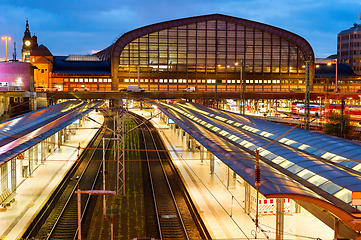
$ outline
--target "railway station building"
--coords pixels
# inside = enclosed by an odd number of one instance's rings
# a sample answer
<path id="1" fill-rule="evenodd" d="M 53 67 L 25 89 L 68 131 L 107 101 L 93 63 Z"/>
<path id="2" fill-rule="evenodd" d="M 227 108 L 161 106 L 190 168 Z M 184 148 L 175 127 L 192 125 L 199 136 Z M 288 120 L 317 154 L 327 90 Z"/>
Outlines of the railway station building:
<path id="1" fill-rule="evenodd" d="M 314 74 L 314 54 L 311 46 L 305 39 L 291 32 L 272 26 L 244 19 L 218 14 L 212 14 L 163 22 L 139 28 L 126 33 L 120 37 L 110 46 L 92 56 L 52 56 L 51 51 L 46 51 L 45 46 L 34 43 L 34 49 L 29 51 L 29 61 L 36 66 L 42 64 L 37 70 L 40 74 L 35 73 L 37 79 L 49 72 L 48 80 L 37 81 L 47 87 L 59 86 L 63 91 L 70 91 L 75 88 L 83 85 L 93 91 L 117 90 L 138 82 L 147 91 L 178 91 L 190 86 L 195 87 L 199 90 L 208 91 L 239 91 L 242 74 L 245 81 L 246 91 L 289 91 L 294 88 L 304 88 L 305 82 L 305 61 L 310 61 L 310 75 L 312 81 Z M 51 65 L 43 68 L 45 62 Z"/>

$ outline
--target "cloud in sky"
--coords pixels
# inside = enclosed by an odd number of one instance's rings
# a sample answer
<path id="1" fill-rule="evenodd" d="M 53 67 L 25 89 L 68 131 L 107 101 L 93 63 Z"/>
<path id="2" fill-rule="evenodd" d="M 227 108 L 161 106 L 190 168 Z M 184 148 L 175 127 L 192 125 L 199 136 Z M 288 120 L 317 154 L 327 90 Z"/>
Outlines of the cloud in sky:
<path id="1" fill-rule="evenodd" d="M 359 21 L 361 8 L 361 2 L 357 0 L 321 0 L 317 1 L 311 0 L 298 1 L 292 0 L 276 0 L 272 1 L 260 0 L 241 0 L 225 1 L 207 0 L 159 1 L 125 0 L 121 1 L 115 0 L 100 1 L 96 0 L 76 0 L 49 1 L 41 0 L 36 1 L 4 0 L 0 4 L 0 36 L 9 35 L 17 44 L 17 54 L 19 60 L 21 53 L 21 41 L 24 33 L 26 17 L 29 21 L 31 34 L 35 34 L 38 38 L 38 43 L 46 45 L 54 55 L 85 54 L 90 54 L 95 50 L 100 50 L 107 47 L 121 34 L 137 28 L 156 23 L 176 19 L 201 15 L 218 13 L 251 20 L 278 27 L 293 32 L 309 41 L 314 50 L 316 57 L 325 57 L 336 52 L 336 37 L 340 31 L 350 28 L 352 24 Z M 5 45 L 3 40 L 0 44 L 0 57 L 5 57 Z M 12 42 L 8 47 L 8 58 L 12 57 L 13 47 Z"/>

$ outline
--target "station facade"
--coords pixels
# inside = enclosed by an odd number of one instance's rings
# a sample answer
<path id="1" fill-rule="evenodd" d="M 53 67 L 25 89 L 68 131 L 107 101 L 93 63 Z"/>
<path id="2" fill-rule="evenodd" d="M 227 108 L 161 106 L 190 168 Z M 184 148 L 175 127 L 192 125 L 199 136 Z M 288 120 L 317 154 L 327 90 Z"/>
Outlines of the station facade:
<path id="1" fill-rule="evenodd" d="M 240 91 L 241 77 L 245 84 L 245 91 L 264 92 L 288 92 L 296 89 L 305 91 L 306 61 L 310 61 L 310 90 L 316 92 L 327 92 L 338 87 L 338 92 L 357 92 L 361 87 L 361 76 L 342 59 L 336 64 L 337 55 L 333 55 L 328 61 L 331 65 L 324 62 L 320 63 L 314 57 L 313 49 L 305 39 L 291 32 L 272 26 L 244 19 L 218 14 L 206 15 L 163 22 L 139 28 L 126 33 L 117 39 L 112 45 L 93 55 L 79 56 L 81 55 L 55 56 L 42 44 L 38 45 L 36 36 L 31 37 L 28 21 L 24 35 L 22 53 L 23 57 L 22 61 L 29 62 L 36 67 L 34 74 L 35 86 L 56 87 L 63 91 L 70 91 L 83 85 L 91 91 L 116 91 L 133 84 L 138 84 L 147 91 L 181 91 L 188 87 L 195 87 L 200 91 Z"/>
<path id="2" fill-rule="evenodd" d="M 147 91 L 179 91 L 189 86 L 194 87 L 202 91 L 239 91 L 241 78 L 245 79 L 246 91 L 289 91 L 294 88 L 304 88 L 305 82 L 305 61 L 310 61 L 311 81 L 314 75 L 314 54 L 311 46 L 305 39 L 291 32 L 265 24 L 239 18 L 218 14 L 212 14 L 163 22 L 139 28 L 124 34 L 114 43 L 94 56 L 53 56 L 49 50 L 43 45 L 37 46 L 37 42 L 32 43 L 32 38 L 26 39 L 30 57 L 26 57 L 32 65 L 39 66 L 35 73 L 37 85 L 41 84 L 46 87 L 52 87 L 56 86 L 65 91 L 71 91 L 75 88 L 83 85 L 93 91 L 117 90 L 133 84 L 139 84 Z M 30 31 L 27 24 L 27 36 Z M 33 43 L 35 48 L 30 49 Z"/>

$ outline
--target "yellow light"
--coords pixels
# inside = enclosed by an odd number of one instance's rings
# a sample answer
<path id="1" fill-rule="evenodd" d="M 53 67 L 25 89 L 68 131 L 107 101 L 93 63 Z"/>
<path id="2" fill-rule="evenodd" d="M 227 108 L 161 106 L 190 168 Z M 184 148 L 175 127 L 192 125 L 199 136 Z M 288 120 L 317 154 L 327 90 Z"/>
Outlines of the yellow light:
<path id="1" fill-rule="evenodd" d="M 316 68 L 319 68 L 319 65 L 316 65 Z"/>
<path id="2" fill-rule="evenodd" d="M 307 66 L 303 65 L 302 64 L 302 68 L 305 68 Z"/>
<path id="3" fill-rule="evenodd" d="M 329 63 L 326 64 L 329 66 L 331 66 L 333 64 L 329 62 Z"/>
<path id="4" fill-rule="evenodd" d="M 28 40 L 26 40 L 25 43 L 26 46 L 30 46 L 31 42 Z"/>
<path id="5" fill-rule="evenodd" d="M 218 67 L 221 67 L 220 63 L 219 65 L 218 63 Z"/>
<path id="6" fill-rule="evenodd" d="M 238 66 L 238 62 L 237 62 L 233 65 Z"/>
<path id="7" fill-rule="evenodd" d="M 227 69 L 228 68 L 231 66 L 227 65 Z"/>

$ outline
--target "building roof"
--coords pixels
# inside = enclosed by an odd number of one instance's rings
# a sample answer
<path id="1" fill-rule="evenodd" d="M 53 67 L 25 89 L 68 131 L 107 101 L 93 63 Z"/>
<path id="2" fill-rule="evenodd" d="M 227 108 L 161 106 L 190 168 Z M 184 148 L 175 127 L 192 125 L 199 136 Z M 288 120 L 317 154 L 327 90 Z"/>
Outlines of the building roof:
<path id="1" fill-rule="evenodd" d="M 93 60 L 97 57 L 91 56 L 92 57 L 85 56 L 85 58 L 83 58 L 72 56 L 56 56 L 54 57 L 53 68 L 53 72 L 56 73 L 68 73 L 91 74 L 104 74 L 109 75 L 110 73 L 110 65 L 109 61 L 105 61 L 99 60 L 95 61 Z"/>
<path id="2" fill-rule="evenodd" d="M 33 50 L 32 49 L 31 56 L 53 56 L 52 54 L 47 47 L 42 44 L 40 45 Z"/>
<path id="3" fill-rule="evenodd" d="M 361 31 L 361 24 L 357 24 L 355 23 L 354 22 L 353 27 L 349 28 L 351 29 L 344 30 L 339 33 L 339 35 L 342 34 L 351 33 Z"/>
<path id="4" fill-rule="evenodd" d="M 331 64 L 330 66 L 325 63 L 319 63 L 321 64 L 316 64 L 320 67 L 316 67 L 315 70 L 315 78 L 335 78 L 336 74 L 336 64 Z M 346 64 L 337 64 L 337 76 L 340 77 L 356 77 L 358 76 L 351 67 Z"/>

